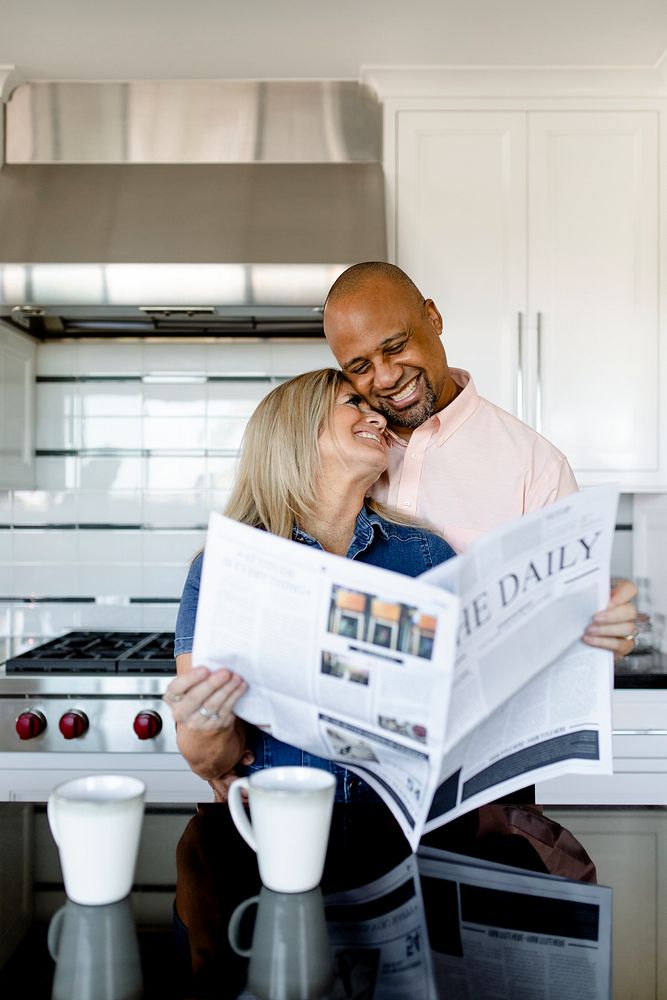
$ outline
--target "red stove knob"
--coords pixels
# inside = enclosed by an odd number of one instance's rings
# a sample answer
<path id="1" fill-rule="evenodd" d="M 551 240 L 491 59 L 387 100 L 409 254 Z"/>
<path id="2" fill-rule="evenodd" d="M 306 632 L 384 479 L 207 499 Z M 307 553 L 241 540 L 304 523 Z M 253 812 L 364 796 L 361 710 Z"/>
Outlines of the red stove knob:
<path id="1" fill-rule="evenodd" d="M 64 738 L 68 740 L 78 738 L 84 735 L 89 727 L 89 720 L 85 713 L 79 710 L 74 709 L 63 714 L 59 721 L 59 729 Z"/>
<path id="2" fill-rule="evenodd" d="M 156 711 L 146 710 L 138 713 L 134 719 L 133 728 L 135 733 L 140 740 L 145 740 L 154 738 L 158 736 L 162 729 L 162 721 L 161 716 Z"/>
<path id="3" fill-rule="evenodd" d="M 20 713 L 15 724 L 16 732 L 21 740 L 28 740 L 38 736 L 46 730 L 47 726 L 47 720 L 41 711 L 33 709 Z"/>

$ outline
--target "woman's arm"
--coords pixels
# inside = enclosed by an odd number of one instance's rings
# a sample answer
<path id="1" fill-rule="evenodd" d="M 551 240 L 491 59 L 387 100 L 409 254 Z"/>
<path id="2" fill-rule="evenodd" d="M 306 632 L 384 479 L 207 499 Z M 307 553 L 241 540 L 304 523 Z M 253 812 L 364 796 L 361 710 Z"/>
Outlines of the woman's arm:
<path id="1" fill-rule="evenodd" d="M 180 751 L 194 772 L 204 779 L 212 783 L 215 791 L 217 781 L 227 775 L 243 756 L 246 748 L 245 725 L 233 713 L 233 707 L 247 687 L 242 678 L 225 669 L 211 671 L 204 667 L 193 668 L 191 652 L 176 656 L 177 676 L 170 682 L 163 699 L 169 705 L 177 727 L 177 740 Z"/>

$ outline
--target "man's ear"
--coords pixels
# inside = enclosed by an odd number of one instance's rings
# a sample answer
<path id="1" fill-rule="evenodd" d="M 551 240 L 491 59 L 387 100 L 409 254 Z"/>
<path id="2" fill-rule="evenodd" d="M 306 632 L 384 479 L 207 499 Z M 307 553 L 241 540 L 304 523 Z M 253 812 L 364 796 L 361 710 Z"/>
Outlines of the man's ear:
<path id="1" fill-rule="evenodd" d="M 442 336 L 443 326 L 442 317 L 440 313 L 432 299 L 425 299 L 424 306 L 427 317 L 438 336 Z"/>

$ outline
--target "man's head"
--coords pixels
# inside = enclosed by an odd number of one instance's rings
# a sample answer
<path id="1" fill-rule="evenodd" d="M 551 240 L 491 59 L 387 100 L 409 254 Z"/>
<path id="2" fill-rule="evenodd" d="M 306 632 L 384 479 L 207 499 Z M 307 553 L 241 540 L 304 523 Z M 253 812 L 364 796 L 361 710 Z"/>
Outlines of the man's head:
<path id="1" fill-rule="evenodd" d="M 409 277 L 396 266 L 381 261 L 356 264 L 342 273 L 331 288 L 324 307 L 324 329 L 331 348 L 347 378 L 371 406 L 382 413 L 396 432 L 405 436 L 449 403 L 459 391 L 451 378 L 441 340 L 442 320 L 433 300 L 425 299 Z"/>

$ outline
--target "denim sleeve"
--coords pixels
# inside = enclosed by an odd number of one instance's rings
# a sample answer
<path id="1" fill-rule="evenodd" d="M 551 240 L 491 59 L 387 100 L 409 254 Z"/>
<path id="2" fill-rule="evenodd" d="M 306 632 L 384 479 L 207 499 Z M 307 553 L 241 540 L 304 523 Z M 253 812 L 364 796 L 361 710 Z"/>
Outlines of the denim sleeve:
<path id="1" fill-rule="evenodd" d="M 201 571 L 204 553 L 200 553 L 192 562 L 184 587 L 176 621 L 174 651 L 175 655 L 191 652 L 193 643 L 194 631 L 200 584 Z"/>

